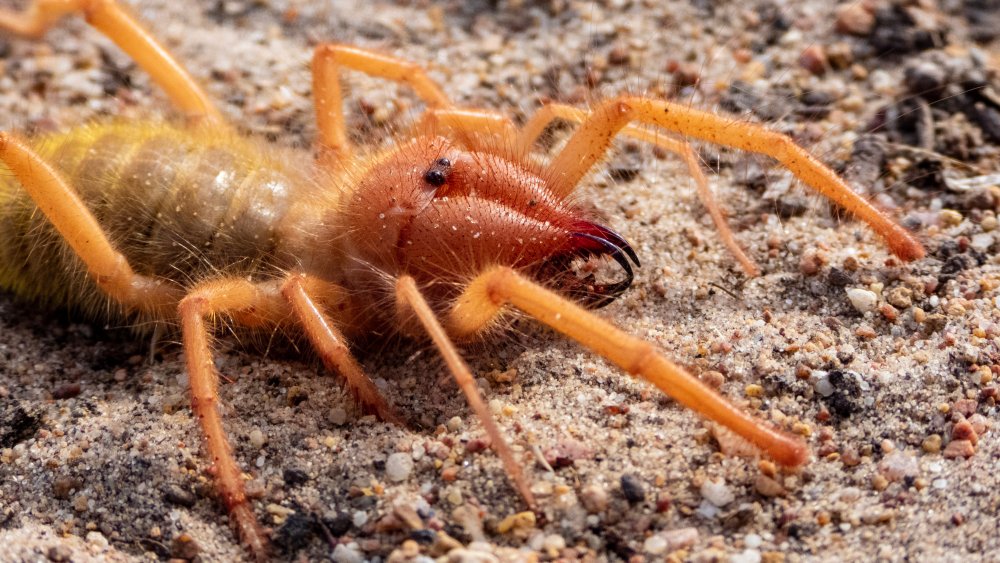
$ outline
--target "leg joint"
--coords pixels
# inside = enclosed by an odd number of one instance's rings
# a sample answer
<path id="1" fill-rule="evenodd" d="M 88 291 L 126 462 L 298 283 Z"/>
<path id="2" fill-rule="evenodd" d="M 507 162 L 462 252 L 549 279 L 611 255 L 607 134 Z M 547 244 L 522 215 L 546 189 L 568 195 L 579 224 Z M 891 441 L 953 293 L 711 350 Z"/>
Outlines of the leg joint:
<path id="1" fill-rule="evenodd" d="M 632 357 L 629 361 L 627 366 L 623 366 L 627 372 L 633 375 L 640 375 L 644 374 L 648 365 L 658 357 L 657 349 L 652 345 L 646 342 L 642 341 L 634 350 Z"/>
<path id="2" fill-rule="evenodd" d="M 202 317 L 209 313 L 211 309 L 211 302 L 208 297 L 201 293 L 194 293 L 188 295 L 181 300 L 178 305 L 179 314 L 183 317 L 190 315 L 194 315 Z"/>

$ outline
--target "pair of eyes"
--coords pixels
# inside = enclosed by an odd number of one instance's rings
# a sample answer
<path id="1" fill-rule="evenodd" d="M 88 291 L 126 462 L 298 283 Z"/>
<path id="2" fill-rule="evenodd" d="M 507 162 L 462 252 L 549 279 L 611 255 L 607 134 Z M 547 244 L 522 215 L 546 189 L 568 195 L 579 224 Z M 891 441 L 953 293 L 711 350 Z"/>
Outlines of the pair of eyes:
<path id="1" fill-rule="evenodd" d="M 442 157 L 433 162 L 424 174 L 423 179 L 426 183 L 435 188 L 443 186 L 446 182 L 451 170 L 452 162 L 447 158 Z"/>

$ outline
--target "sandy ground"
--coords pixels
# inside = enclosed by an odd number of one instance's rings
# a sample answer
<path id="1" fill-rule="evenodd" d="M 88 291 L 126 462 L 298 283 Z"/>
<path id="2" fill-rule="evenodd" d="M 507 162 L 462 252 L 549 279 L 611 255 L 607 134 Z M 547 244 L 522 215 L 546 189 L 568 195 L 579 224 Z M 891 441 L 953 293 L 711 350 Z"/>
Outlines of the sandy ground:
<path id="1" fill-rule="evenodd" d="M 275 531 L 276 559 L 348 561 L 440 557 L 471 561 L 553 559 L 739 561 L 998 561 L 998 439 L 995 377 L 1000 371 L 1000 276 L 994 255 L 1000 164 L 998 149 L 996 2 L 881 4 L 877 30 L 868 32 L 864 7 L 850 4 L 839 18 L 830 2 L 669 3 L 624 1 L 377 2 L 159 1 L 143 2 L 138 10 L 241 128 L 279 144 L 308 147 L 314 133 L 308 70 L 309 49 L 320 39 L 348 42 L 423 61 L 459 104 L 500 109 L 522 120 L 546 98 L 578 103 L 624 91 L 670 96 L 713 110 L 724 108 L 792 135 L 912 227 L 927 245 L 929 258 L 900 265 L 867 228 L 838 214 L 761 158 L 699 146 L 742 242 L 762 265 L 764 275 L 748 280 L 722 248 L 679 162 L 626 143 L 580 190 L 633 243 L 643 262 L 632 291 L 599 314 L 654 343 L 760 417 L 806 436 L 815 459 L 801 471 L 783 472 L 768 462 L 719 453 L 726 445 L 696 416 L 544 329 L 520 321 L 506 341 L 465 348 L 467 357 L 534 483 L 543 519 L 504 519 L 524 510 L 493 453 L 482 451 L 482 432 L 433 350 L 419 344 L 377 345 L 360 352 L 364 364 L 414 427 L 405 430 L 361 416 L 312 358 L 248 351 L 233 338 L 219 341 L 218 365 L 233 382 L 223 385 L 224 410 L 237 457 L 248 473 L 255 512 Z M 148 345 L 125 330 L 40 311 L 3 293 L 0 298 L 0 553 L 2 561 L 134 560 L 179 557 L 221 562 L 245 557 L 212 493 L 187 401 L 180 349 L 167 345 L 152 364 L 145 361 Z M 143 73 L 80 21 L 72 19 L 38 42 L 0 41 L 0 115 L 5 128 L 49 131 L 106 115 L 145 116 L 170 113 Z M 351 127 L 365 143 L 380 137 L 371 124 L 405 125 L 420 107 L 392 86 L 352 74 Z M 886 125 L 874 138 L 886 162 L 861 149 L 865 130 L 879 121 Z M 393 482 L 397 452 L 414 463 Z"/>

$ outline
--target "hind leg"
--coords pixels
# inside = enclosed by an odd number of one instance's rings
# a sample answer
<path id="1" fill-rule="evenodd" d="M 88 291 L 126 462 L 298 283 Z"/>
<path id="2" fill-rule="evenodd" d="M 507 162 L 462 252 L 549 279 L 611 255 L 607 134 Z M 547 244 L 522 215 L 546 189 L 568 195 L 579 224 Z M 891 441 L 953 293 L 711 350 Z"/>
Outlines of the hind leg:
<path id="1" fill-rule="evenodd" d="M 17 12 L 0 8 L 0 28 L 19 35 L 34 38 L 40 37 L 60 19 L 68 14 L 81 13 L 87 22 L 113 41 L 135 61 L 167 94 L 175 106 L 189 118 L 196 120 L 221 121 L 221 115 L 191 76 L 155 38 L 137 22 L 135 18 L 113 0 L 34 0 L 24 12 Z"/>

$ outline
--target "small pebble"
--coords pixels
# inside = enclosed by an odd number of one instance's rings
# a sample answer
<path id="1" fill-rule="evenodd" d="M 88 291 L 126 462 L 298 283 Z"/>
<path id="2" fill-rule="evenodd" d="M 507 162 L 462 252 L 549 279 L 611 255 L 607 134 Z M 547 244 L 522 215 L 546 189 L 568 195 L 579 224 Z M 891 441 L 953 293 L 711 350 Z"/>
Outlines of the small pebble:
<path id="1" fill-rule="evenodd" d="M 758 550 L 752 549 L 747 549 L 742 552 L 732 555 L 729 559 L 729 563 L 760 563 L 762 560 L 761 554 Z"/>
<path id="2" fill-rule="evenodd" d="M 351 544 L 338 544 L 334 549 L 332 555 L 332 559 L 337 563 L 364 563 L 364 556 Z"/>
<path id="3" fill-rule="evenodd" d="M 962 214 L 960 212 L 950 209 L 944 209 L 939 212 L 939 220 L 942 225 L 947 226 L 957 226 L 962 222 L 963 218 Z"/>
<path id="4" fill-rule="evenodd" d="M 643 544 L 643 552 L 652 555 L 659 555 L 665 553 L 669 545 L 668 541 L 660 534 L 656 534 L 646 538 Z"/>
<path id="5" fill-rule="evenodd" d="M 975 447 L 978 443 L 978 436 L 970 423 L 966 420 L 962 420 L 954 425 L 952 432 L 952 441 L 969 441 Z"/>
<path id="6" fill-rule="evenodd" d="M 823 45 L 813 43 L 801 51 L 799 58 L 799 64 L 804 68 L 813 74 L 818 75 L 824 74 L 829 69 L 829 62 Z"/>
<path id="7" fill-rule="evenodd" d="M 560 534 L 548 534 L 543 541 L 543 549 L 548 552 L 553 552 L 557 553 L 566 548 L 566 541 Z"/>
<path id="8" fill-rule="evenodd" d="M 609 503 L 609 496 L 607 490 L 601 485 L 597 483 L 592 483 L 585 486 L 581 491 L 580 500 L 586 510 L 590 513 L 595 514 L 602 513 L 607 510 Z"/>
<path id="9" fill-rule="evenodd" d="M 497 531 L 502 534 L 519 530 L 529 530 L 535 527 L 536 523 L 536 517 L 534 512 L 528 511 L 513 514 L 506 517 L 497 524 Z"/>
<path id="10" fill-rule="evenodd" d="M 447 429 L 452 432 L 456 432 L 462 429 L 463 425 L 463 421 L 461 417 L 455 416 L 448 420 L 446 424 Z"/>
<path id="11" fill-rule="evenodd" d="M 660 535 L 666 539 L 669 551 L 674 551 L 691 547 L 698 541 L 699 535 L 698 529 L 693 527 L 675 529 L 663 532 Z"/>
<path id="12" fill-rule="evenodd" d="M 250 433 L 248 438 L 251 444 L 254 448 L 259 449 L 263 447 L 266 443 L 267 439 L 263 432 L 259 429 L 255 428 Z"/>
<path id="13" fill-rule="evenodd" d="M 861 313 L 867 313 L 875 310 L 877 303 L 877 295 L 873 292 L 865 289 L 857 288 L 848 288 L 845 291 L 853 307 Z"/>
<path id="14" fill-rule="evenodd" d="M 784 488 L 778 481 L 760 473 L 755 479 L 755 490 L 761 495 L 765 497 L 774 497 L 782 495 L 786 492 Z"/>
<path id="15" fill-rule="evenodd" d="M 974 455 L 976 450 L 971 441 L 967 440 L 951 440 L 945 448 L 943 454 L 945 458 L 952 459 L 961 457 L 964 458 L 968 458 Z"/>
<path id="16" fill-rule="evenodd" d="M 861 2 L 849 2 L 838 7 L 836 14 L 837 16 L 835 26 L 836 31 L 840 33 L 849 34 L 857 36 L 868 36 L 874 27 L 875 23 L 875 17 L 873 13 L 867 9 L 866 4 Z"/>
<path id="17" fill-rule="evenodd" d="M 723 480 L 716 481 L 706 480 L 702 485 L 700 489 L 700 493 L 708 502 L 717 507 L 724 507 L 735 500 L 735 495 Z"/>
<path id="18" fill-rule="evenodd" d="M 912 304 L 912 290 L 906 287 L 896 287 L 887 294 L 886 299 L 893 306 L 903 309 L 909 308 Z"/>
<path id="19" fill-rule="evenodd" d="M 970 246 L 975 250 L 982 252 L 987 252 L 994 243 L 995 239 L 994 235 L 990 233 L 980 233 L 972 236 L 971 239 Z"/>
<path id="20" fill-rule="evenodd" d="M 923 440 L 922 445 L 923 451 L 930 454 L 935 454 L 941 452 L 942 438 L 939 434 L 932 434 Z"/>
<path id="21" fill-rule="evenodd" d="M 328 417 L 331 423 L 337 426 L 340 426 L 345 424 L 347 420 L 347 413 L 345 409 L 341 407 L 335 407 L 329 411 Z"/>
<path id="22" fill-rule="evenodd" d="M 101 532 L 95 531 L 91 531 L 86 534 L 86 541 L 90 544 L 101 549 L 105 549 L 110 545 L 107 539 Z"/>
<path id="23" fill-rule="evenodd" d="M 411 454 L 399 452 L 390 455 L 387 460 L 385 465 L 386 477 L 393 482 L 401 482 L 407 479 L 413 470 L 414 464 Z"/>
<path id="24" fill-rule="evenodd" d="M 900 481 L 907 477 L 915 477 L 919 470 L 919 466 L 915 457 L 901 451 L 897 450 L 885 456 L 879 464 L 879 471 L 891 482 L 895 482 Z"/>
<path id="25" fill-rule="evenodd" d="M 621 476 L 620 482 L 623 494 L 627 501 L 632 504 L 640 502 L 645 499 L 645 491 L 642 483 L 637 476 L 630 474 L 625 474 Z"/>

